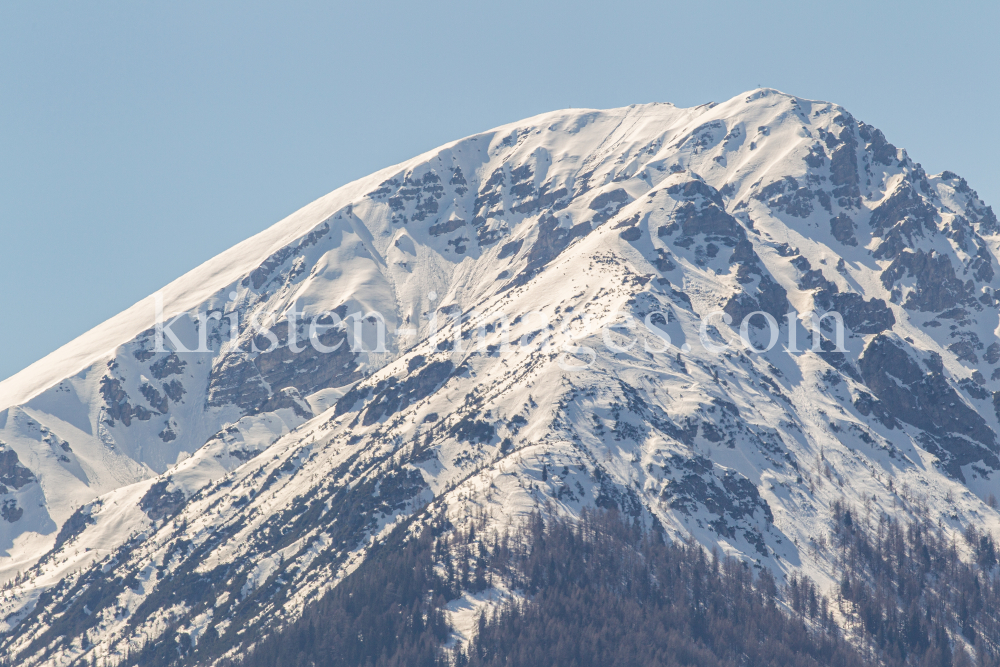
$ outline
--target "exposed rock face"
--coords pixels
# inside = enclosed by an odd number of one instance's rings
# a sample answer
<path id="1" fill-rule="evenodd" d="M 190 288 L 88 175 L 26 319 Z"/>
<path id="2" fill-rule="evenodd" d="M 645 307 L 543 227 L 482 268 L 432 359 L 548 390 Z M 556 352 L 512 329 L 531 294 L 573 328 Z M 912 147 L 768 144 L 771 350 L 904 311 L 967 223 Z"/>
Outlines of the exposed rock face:
<path id="1" fill-rule="evenodd" d="M 4 442 L 0 442 L 0 494 L 6 493 L 11 489 L 17 490 L 28 484 L 37 480 L 30 470 L 21 464 L 16 452 L 5 447 Z"/>
<path id="2" fill-rule="evenodd" d="M 458 230 L 466 225 L 466 221 L 460 218 L 455 218 L 444 222 L 433 225 L 428 229 L 431 236 L 439 236 Z"/>
<path id="3" fill-rule="evenodd" d="M 166 414 L 169 407 L 169 401 L 166 396 L 161 396 L 158 390 L 148 383 L 144 383 L 140 388 L 140 391 L 152 407 L 156 409 L 162 414 Z"/>
<path id="4" fill-rule="evenodd" d="M 817 300 L 827 311 L 835 311 L 842 314 L 846 326 L 856 333 L 865 334 L 879 333 L 891 328 L 896 322 L 895 317 L 883 299 L 871 299 L 866 301 L 863 297 L 856 293 L 849 293 L 845 294 L 824 292 Z"/>
<path id="5" fill-rule="evenodd" d="M 139 501 L 139 507 L 154 521 L 159 521 L 172 516 L 177 513 L 184 503 L 185 496 L 182 490 L 167 491 L 169 483 L 166 479 L 153 484 L 148 491 Z"/>
<path id="6" fill-rule="evenodd" d="M 925 364 L 929 370 L 923 369 L 896 337 L 880 334 L 871 341 L 860 360 L 859 367 L 864 381 L 891 416 L 925 431 L 925 444 L 940 457 L 945 468 L 956 477 L 963 478 L 961 466 L 976 462 L 982 462 L 994 469 L 1000 468 L 996 435 L 982 416 L 966 404 L 944 377 L 939 360 Z"/>
<path id="7" fill-rule="evenodd" d="M 162 380 L 172 375 L 177 375 L 182 373 L 188 362 L 181 360 L 175 351 L 171 353 L 150 365 L 149 369 L 154 378 Z M 155 351 L 151 353 L 155 355 Z"/>
<path id="8" fill-rule="evenodd" d="M 537 237 L 526 256 L 527 264 L 520 274 L 510 283 L 508 287 L 525 284 L 547 264 L 575 240 L 588 234 L 592 229 L 590 222 L 585 222 L 565 228 L 557 217 L 550 215 L 539 220 Z"/>
<path id="9" fill-rule="evenodd" d="M 286 265 L 291 264 L 307 250 L 330 232 L 330 224 L 325 221 L 300 240 L 298 244 L 284 247 L 271 255 L 266 260 L 253 270 L 241 281 L 241 285 L 245 287 L 252 285 L 254 290 L 266 289 L 267 285 L 276 281 L 287 279 L 290 275 L 293 280 L 297 276 L 293 270 L 282 275 L 281 268 Z"/>
<path id="10" fill-rule="evenodd" d="M 811 190 L 807 187 L 800 187 L 797 179 L 791 176 L 787 176 L 781 180 L 776 181 L 761 189 L 754 198 L 766 203 L 772 210 L 784 212 L 791 216 L 799 218 L 808 218 L 814 210 L 813 203 L 818 197 L 818 193 Z M 820 199 L 821 203 L 828 202 L 828 199 Z"/>
<path id="11" fill-rule="evenodd" d="M 626 190 L 619 188 L 618 189 L 603 193 L 594 198 L 589 205 L 589 208 L 597 212 L 592 219 L 594 223 L 601 223 L 613 217 L 630 199 Z"/>
<path id="12" fill-rule="evenodd" d="M 724 209 L 723 200 L 718 190 L 699 180 L 689 180 L 666 188 L 666 192 L 679 202 L 673 213 L 673 220 L 658 231 L 659 237 L 670 236 L 678 225 L 681 231 L 680 245 L 693 243 L 687 239 L 701 234 L 720 237 L 731 240 L 730 247 L 747 236 L 739 223 Z"/>
<path id="13" fill-rule="evenodd" d="M 9 523 L 15 523 L 20 520 L 23 515 L 23 509 L 18 506 L 16 500 L 8 499 L 9 500 L 4 500 L 2 505 L 0 505 L 0 518 L 1 518 Z"/>
<path id="14" fill-rule="evenodd" d="M 269 398 L 270 392 L 258 369 L 249 356 L 244 353 L 237 352 L 229 354 L 213 371 L 208 390 L 207 401 L 209 406 L 219 407 L 231 404 L 236 405 L 245 412 L 253 412 Z"/>
<path id="15" fill-rule="evenodd" d="M 835 312 L 841 315 L 844 323 L 851 331 L 861 334 L 874 334 L 890 329 L 896 322 L 895 317 L 884 300 L 875 298 L 867 300 L 856 292 L 841 293 L 837 284 L 826 278 L 822 271 L 814 269 L 806 258 L 799 256 L 792 261 L 804 273 L 797 286 L 803 290 L 815 290 L 813 294 L 815 307 L 824 312 Z"/>
<path id="16" fill-rule="evenodd" d="M 973 295 L 974 284 L 971 280 L 964 282 L 958 278 L 948 257 L 935 253 L 901 251 L 893 262 L 882 274 L 882 282 L 889 288 L 905 276 L 914 278 L 916 282 L 915 289 L 909 293 L 903 304 L 905 308 L 936 312 L 943 311 L 969 301 Z"/>
<path id="17" fill-rule="evenodd" d="M 152 418 L 152 412 L 140 405 L 131 405 L 129 396 L 123 388 L 120 380 L 105 375 L 101 382 L 101 393 L 106 405 L 106 423 L 113 427 L 116 421 L 121 421 L 126 427 L 131 425 L 133 417 L 141 421 L 147 421 Z"/>
<path id="18" fill-rule="evenodd" d="M 894 259 L 906 248 L 914 246 L 918 238 L 924 237 L 926 232 L 934 232 L 934 211 L 917 191 L 910 181 L 903 181 L 899 187 L 873 210 L 870 221 L 874 236 L 883 239 L 874 252 L 875 259 Z"/>
<path id="19" fill-rule="evenodd" d="M 834 117 L 834 123 L 842 128 L 838 134 L 836 130 L 820 132 L 827 148 L 831 150 L 830 181 L 835 187 L 831 192 L 838 205 L 846 209 L 860 207 L 860 179 L 857 160 L 857 123 L 849 114 L 843 113 Z"/>
<path id="20" fill-rule="evenodd" d="M 395 377 L 391 377 L 375 386 L 372 400 L 364 414 L 363 423 L 366 426 L 392 415 L 431 394 L 454 372 L 454 364 L 449 360 L 432 362 L 401 382 L 397 382 Z"/>
<path id="21" fill-rule="evenodd" d="M 77 509 L 62 526 L 56 537 L 52 552 L 56 552 L 64 545 L 80 535 L 85 530 L 88 525 L 94 525 L 95 522 L 91 515 L 94 508 L 93 506 L 84 506 Z"/>
<path id="22" fill-rule="evenodd" d="M 285 389 L 294 389 L 299 397 L 311 394 L 321 389 L 349 384 L 360 377 L 356 366 L 357 355 L 352 351 L 347 326 L 335 327 L 333 319 L 318 322 L 315 339 L 310 338 L 308 325 L 299 326 L 294 342 L 288 337 L 288 324 L 274 330 L 276 344 L 248 336 L 241 348 L 227 355 L 213 370 L 209 380 L 208 405 L 219 407 L 234 403 L 247 413 L 273 410 L 277 396 Z"/>
<path id="23" fill-rule="evenodd" d="M 769 524 L 773 523 L 773 515 L 767 502 L 761 498 L 755 485 L 736 471 L 720 471 L 707 459 L 696 457 L 690 460 L 676 457 L 664 466 L 664 471 L 671 475 L 673 482 L 665 487 L 660 496 L 673 508 L 685 514 L 690 514 L 702 507 L 716 517 L 710 522 L 717 534 L 735 537 L 742 520 L 756 516 Z M 766 555 L 767 549 L 759 531 L 751 529 L 743 532 L 743 537 L 757 549 L 759 553 Z"/>
<path id="24" fill-rule="evenodd" d="M 838 241 L 849 246 L 857 246 L 858 244 L 855 233 L 856 226 L 851 218 L 843 212 L 836 217 L 830 219 L 831 235 Z"/>
<path id="25" fill-rule="evenodd" d="M 760 311 L 768 313 L 778 321 L 789 311 L 786 291 L 763 267 L 749 240 L 743 237 L 737 244 L 729 261 L 737 266 L 736 281 L 745 287 L 731 297 L 724 306 L 724 311 L 733 318 L 733 322 L 739 325 L 751 312 Z"/>
<path id="26" fill-rule="evenodd" d="M 263 379 L 270 387 L 273 392 L 288 388 L 295 388 L 303 397 L 323 388 L 347 385 L 359 377 L 356 365 L 356 354 L 352 352 L 347 333 L 333 328 L 316 337 L 319 344 L 303 343 L 301 352 L 295 352 L 287 345 L 262 353 L 256 358 L 255 363 Z M 279 345 L 287 342 L 287 337 L 279 335 Z"/>

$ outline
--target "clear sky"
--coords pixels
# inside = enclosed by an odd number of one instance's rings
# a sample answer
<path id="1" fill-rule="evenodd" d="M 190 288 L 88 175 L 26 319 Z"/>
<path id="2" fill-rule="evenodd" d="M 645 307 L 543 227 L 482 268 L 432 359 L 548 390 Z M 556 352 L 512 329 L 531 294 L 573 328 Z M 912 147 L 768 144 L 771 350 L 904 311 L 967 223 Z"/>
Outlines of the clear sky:
<path id="1" fill-rule="evenodd" d="M 987 202 L 1000 206 L 1000 132 L 995 125 L 1000 101 L 999 2 L 711 2 L 522 2 L 330 2 L 122 1 L 0 2 L 0 378 L 7 377 L 211 257 L 340 185 L 462 136 L 545 111 L 569 107 L 607 108 L 662 100 L 685 106 L 724 100 L 759 85 L 842 104 L 858 118 L 876 126 L 933 174 L 949 168 L 965 177 Z"/>

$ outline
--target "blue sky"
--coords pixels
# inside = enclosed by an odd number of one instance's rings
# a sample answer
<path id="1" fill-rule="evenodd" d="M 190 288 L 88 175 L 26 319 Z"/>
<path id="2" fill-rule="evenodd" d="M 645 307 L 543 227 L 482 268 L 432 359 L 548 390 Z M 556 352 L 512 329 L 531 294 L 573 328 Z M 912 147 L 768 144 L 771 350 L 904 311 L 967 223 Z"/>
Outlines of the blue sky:
<path id="1" fill-rule="evenodd" d="M 1000 206 L 1000 133 L 994 125 L 1000 96 L 1000 61 L 995 48 L 1000 5 L 986 2 L 616 2 L 300 2 L 52 2 L 0 3 L 0 378 L 7 377 L 211 257 L 342 184 L 461 136 L 541 112 L 566 107 L 605 108 L 660 100 L 686 106 L 724 100 L 759 85 L 842 104 L 860 119 L 876 126 L 933 174 L 949 168 L 965 177 L 987 202 Z"/>

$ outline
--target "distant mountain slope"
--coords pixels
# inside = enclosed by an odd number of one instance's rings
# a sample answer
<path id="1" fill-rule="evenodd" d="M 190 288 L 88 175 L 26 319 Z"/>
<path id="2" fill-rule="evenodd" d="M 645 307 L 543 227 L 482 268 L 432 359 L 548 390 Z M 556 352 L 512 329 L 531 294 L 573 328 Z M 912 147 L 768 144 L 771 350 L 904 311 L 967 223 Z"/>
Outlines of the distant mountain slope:
<path id="1" fill-rule="evenodd" d="M 235 656 L 335 586 L 399 520 L 441 511 L 456 530 L 481 517 L 501 532 L 535 510 L 574 518 L 586 507 L 615 508 L 636 520 L 784 575 L 807 574 L 824 590 L 839 584 L 828 540 L 835 502 L 856 505 L 869 521 L 926 514 L 957 535 L 969 525 L 996 529 L 1000 373 L 998 219 L 962 179 L 948 172 L 932 177 L 873 128 L 836 106 L 760 89 L 722 103 L 682 110 L 667 104 L 550 113 L 463 139 L 338 190 L 168 286 L 160 296 L 170 333 L 159 351 L 154 296 L 0 386 L 1 567 L 12 582 L 2 595 L 3 648 L 22 664 L 65 664 L 101 657 L 114 663 L 164 642 L 190 662 L 202 640 Z M 467 641 L 486 598 L 469 591 L 448 610 L 457 641 Z M 841 350 L 830 317 L 823 345 L 810 347 L 812 312 L 839 312 L 845 327 Z M 766 316 L 774 320 L 775 346 L 765 353 L 745 349 L 739 333 L 761 350 L 771 341 Z M 499 587 L 493 601 L 520 594 Z"/>

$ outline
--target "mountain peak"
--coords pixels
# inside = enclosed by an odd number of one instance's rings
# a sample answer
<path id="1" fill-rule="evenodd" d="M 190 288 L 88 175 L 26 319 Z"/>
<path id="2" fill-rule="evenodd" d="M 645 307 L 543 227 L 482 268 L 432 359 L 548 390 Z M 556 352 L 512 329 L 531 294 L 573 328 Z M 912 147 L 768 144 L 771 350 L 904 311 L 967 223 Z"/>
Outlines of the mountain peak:
<path id="1" fill-rule="evenodd" d="M 426 523 L 433 512 L 454 529 L 478 517 L 502 533 L 535 511 L 575 518 L 588 507 L 612 508 L 675 537 L 687 536 L 779 574 L 808 571 L 821 585 L 833 585 L 831 553 L 804 546 L 833 525 L 835 509 L 845 503 L 900 520 L 921 503 L 951 529 L 971 520 L 1000 523 L 990 503 L 998 460 L 1000 368 L 996 217 L 963 180 L 948 172 L 931 177 L 877 131 L 836 106 L 761 88 L 720 103 L 684 109 L 665 103 L 553 112 L 461 139 L 339 189 L 215 259 L 0 386 L 0 482 L 5 490 L 0 538 L 5 575 L 26 570 L 5 600 L 6 650 L 33 665 L 121 653 L 141 627 L 145 642 L 168 641 L 160 616 L 177 591 L 177 622 L 195 648 L 208 627 L 226 650 L 246 648 L 249 637 L 288 620 L 346 576 L 398 522 Z M 116 577 L 96 609 L 76 603 L 106 572 Z"/>

